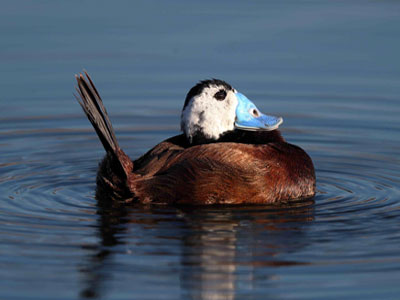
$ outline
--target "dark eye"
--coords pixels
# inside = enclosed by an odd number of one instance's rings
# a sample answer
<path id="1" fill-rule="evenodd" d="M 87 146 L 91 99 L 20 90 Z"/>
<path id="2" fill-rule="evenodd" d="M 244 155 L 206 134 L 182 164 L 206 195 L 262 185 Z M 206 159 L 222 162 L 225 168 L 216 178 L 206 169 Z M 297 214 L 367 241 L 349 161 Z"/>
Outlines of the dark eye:
<path id="1" fill-rule="evenodd" d="M 215 99 L 219 101 L 223 101 L 225 98 L 227 94 L 228 93 L 224 90 L 222 89 L 218 91 L 214 96 Z"/>

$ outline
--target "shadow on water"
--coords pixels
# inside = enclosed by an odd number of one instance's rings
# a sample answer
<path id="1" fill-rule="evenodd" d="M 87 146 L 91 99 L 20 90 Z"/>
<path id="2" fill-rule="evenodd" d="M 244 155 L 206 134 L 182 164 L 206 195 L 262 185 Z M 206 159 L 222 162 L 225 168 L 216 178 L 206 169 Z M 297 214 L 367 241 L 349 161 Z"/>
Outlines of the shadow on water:
<path id="1" fill-rule="evenodd" d="M 184 299 L 234 299 L 237 295 L 237 283 L 241 285 L 240 289 L 251 289 L 259 283 L 257 272 L 258 268 L 267 268 L 271 274 L 262 276 L 262 284 L 275 276 L 274 267 L 304 265 L 302 261 L 289 261 L 282 259 L 280 255 L 297 251 L 307 245 L 303 235 L 309 222 L 314 221 L 314 201 L 310 199 L 276 206 L 189 207 L 169 207 L 134 205 L 128 205 L 112 201 L 108 198 L 102 199 L 98 197 L 97 204 L 98 223 L 97 227 L 98 243 L 92 247 L 84 247 L 91 252 L 81 266 L 80 271 L 83 276 L 84 287 L 80 293 L 80 298 L 103 298 L 109 284 L 118 274 L 118 263 L 114 261 L 115 255 L 120 253 L 119 246 L 128 244 L 131 230 L 141 230 L 136 227 L 146 228 L 144 234 L 151 236 L 152 242 L 146 245 L 155 249 L 144 251 L 163 251 L 153 244 L 161 235 L 153 232 L 170 226 L 163 234 L 163 239 L 171 239 L 179 241 L 177 275 L 180 285 L 180 296 Z"/>

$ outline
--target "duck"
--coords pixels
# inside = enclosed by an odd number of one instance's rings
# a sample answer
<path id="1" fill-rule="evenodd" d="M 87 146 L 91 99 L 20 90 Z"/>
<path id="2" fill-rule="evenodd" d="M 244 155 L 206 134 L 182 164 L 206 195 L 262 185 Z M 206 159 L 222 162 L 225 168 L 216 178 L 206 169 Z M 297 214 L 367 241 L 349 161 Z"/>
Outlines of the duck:
<path id="1" fill-rule="evenodd" d="M 209 79 L 201 81 L 192 87 L 186 95 L 181 114 L 181 134 L 166 139 L 135 160 L 131 160 L 120 147 L 107 111 L 91 77 L 86 71 L 75 76 L 77 83 L 75 97 L 94 128 L 106 152 L 105 156 L 99 164 L 96 181 L 96 194 L 127 203 L 191 205 L 229 205 L 274 204 L 297 200 L 312 198 L 316 192 L 316 177 L 313 163 L 310 157 L 302 148 L 286 142 L 278 128 L 283 122 L 282 118 L 261 113 L 253 102 L 226 82 L 219 79 Z"/>

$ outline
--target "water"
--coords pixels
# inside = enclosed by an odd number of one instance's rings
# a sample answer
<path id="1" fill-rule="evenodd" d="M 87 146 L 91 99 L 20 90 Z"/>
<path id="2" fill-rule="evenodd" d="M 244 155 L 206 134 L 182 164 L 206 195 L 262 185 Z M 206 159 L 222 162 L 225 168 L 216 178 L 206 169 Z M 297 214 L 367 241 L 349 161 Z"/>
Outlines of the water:
<path id="1" fill-rule="evenodd" d="M 0 192 L 0 299 L 355 299 L 398 299 L 400 268 L 400 169 L 399 165 L 400 143 L 400 60 L 400 3 L 393 1 L 265 1 L 239 2 L 131 1 L 111 2 L 99 1 L 39 2 L 2 0 L 0 15 Z M 91 73 L 103 97 L 123 148 L 134 159 L 160 141 L 179 132 L 179 114 L 186 92 L 197 80 L 213 77 L 222 78 L 253 100 L 263 112 L 284 117 L 282 131 L 287 140 L 302 147 L 310 154 L 316 167 L 318 192 L 313 201 L 295 203 L 291 206 L 181 208 L 171 207 L 104 207 L 94 199 L 96 167 L 104 151 L 73 97 L 73 75 L 85 67 Z"/>

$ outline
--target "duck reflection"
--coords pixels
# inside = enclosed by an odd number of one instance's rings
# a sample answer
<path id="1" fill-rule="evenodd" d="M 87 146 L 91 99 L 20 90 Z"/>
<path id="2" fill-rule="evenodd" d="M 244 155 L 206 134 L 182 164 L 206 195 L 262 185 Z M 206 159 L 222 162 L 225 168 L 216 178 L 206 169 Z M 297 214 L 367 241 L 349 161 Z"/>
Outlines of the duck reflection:
<path id="1" fill-rule="evenodd" d="M 181 278 L 183 299 L 235 299 L 239 288 L 241 292 L 253 290 L 257 284 L 267 284 L 266 280 L 273 279 L 274 273 L 272 268 L 266 279 L 264 274 L 257 279 L 257 269 L 263 268 L 303 264 L 303 262 L 288 261 L 280 259 L 278 255 L 302 249 L 306 244 L 302 236 L 304 223 L 313 220 L 313 201 L 293 203 L 289 205 L 253 207 L 205 208 L 194 211 L 189 209 L 184 212 L 187 222 L 191 228 L 191 233 L 183 237 L 182 266 Z"/>
<path id="2" fill-rule="evenodd" d="M 224 213 L 219 216 L 212 212 L 202 211 L 199 216 L 189 211 L 186 215 L 189 224 L 192 224 L 192 233 L 183 237 L 182 257 L 181 261 L 182 265 L 182 271 L 180 275 L 183 298 L 204 299 L 233 299 L 235 294 L 235 288 L 236 276 L 235 272 L 237 268 L 235 262 L 236 257 L 237 231 L 238 222 L 232 222 L 230 214 Z"/>
<path id="3" fill-rule="evenodd" d="M 276 267 L 303 264 L 303 262 L 285 260 L 286 254 L 298 251 L 307 245 L 307 240 L 304 236 L 307 223 L 313 220 L 313 200 L 294 202 L 277 206 L 223 207 L 172 207 L 165 208 L 168 219 L 163 212 L 163 208 L 151 206 L 136 208 L 133 216 L 132 207 L 114 201 L 112 205 L 103 199 L 98 201 L 98 212 L 100 216 L 98 225 L 99 245 L 88 250 L 92 252 L 81 271 L 84 276 L 85 289 L 80 293 L 82 298 L 97 298 L 105 295 L 107 282 L 113 277 L 111 265 L 116 246 L 126 243 L 130 233 L 125 230 L 148 230 L 147 234 L 152 236 L 156 242 L 160 237 L 156 232 L 166 226 L 174 227 L 179 221 L 179 229 L 168 231 L 173 239 L 181 238 L 180 265 L 170 269 L 179 270 L 181 299 L 235 299 L 239 293 L 243 295 L 274 280 L 276 276 Z M 135 228 L 135 224 L 146 224 L 146 227 Z M 165 225 L 165 220 L 169 220 L 170 224 Z"/>
<path id="4" fill-rule="evenodd" d="M 125 243 L 123 239 L 118 238 L 118 236 L 127 230 L 125 225 L 128 221 L 127 214 L 128 216 L 127 206 L 123 203 L 114 200 L 97 194 L 97 213 L 99 216 L 97 229 L 98 228 L 99 243 L 94 246 L 89 246 L 83 245 L 83 247 L 92 253 L 87 258 L 87 260 L 80 269 L 80 271 L 84 276 L 84 282 L 85 288 L 81 291 L 80 296 L 83 298 L 100 298 L 103 292 L 104 284 L 111 275 L 104 266 L 112 264 L 113 252 L 113 248 L 118 245 L 121 245 Z"/>

